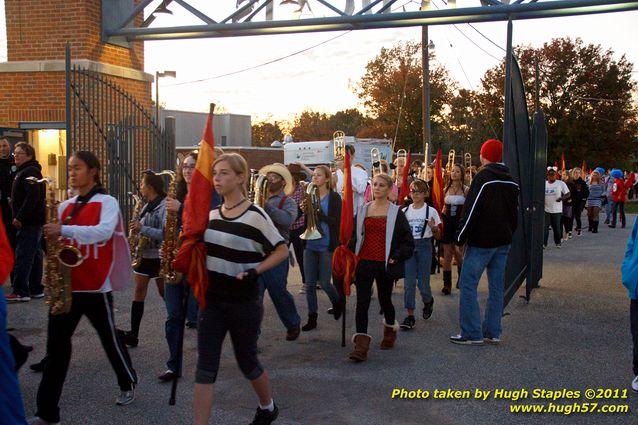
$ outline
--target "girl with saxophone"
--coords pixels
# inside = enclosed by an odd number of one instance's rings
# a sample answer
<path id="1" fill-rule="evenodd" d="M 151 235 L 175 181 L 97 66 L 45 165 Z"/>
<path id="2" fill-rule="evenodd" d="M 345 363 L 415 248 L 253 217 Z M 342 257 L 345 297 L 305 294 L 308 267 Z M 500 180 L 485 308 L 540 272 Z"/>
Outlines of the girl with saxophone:
<path id="1" fill-rule="evenodd" d="M 316 225 L 320 228 L 321 238 L 305 241 L 305 248 L 303 256 L 303 261 L 306 273 L 306 298 L 308 305 L 308 323 L 302 327 L 302 331 L 309 331 L 317 327 L 318 308 L 317 301 L 316 286 L 318 282 L 332 303 L 332 314 L 337 321 L 342 315 L 342 302 L 335 287 L 331 284 L 332 260 L 333 252 L 339 244 L 339 236 L 341 209 L 341 197 L 332 190 L 331 171 L 326 165 L 318 165 L 312 173 L 312 183 L 318 188 L 319 208 L 313 212 Z M 309 204 L 307 197 L 304 201 L 304 209 L 307 213 L 307 217 L 312 213 L 308 211 L 318 206 Z"/>
<path id="2" fill-rule="evenodd" d="M 136 347 L 139 342 L 139 331 L 144 311 L 144 303 L 147 293 L 149 281 L 154 278 L 160 296 L 164 297 L 164 284 L 163 279 L 159 278 L 160 266 L 159 250 L 164 238 L 164 226 L 166 213 L 164 200 L 165 196 L 163 178 L 150 171 L 145 171 L 140 186 L 140 192 L 147 202 L 142 210 L 139 221 L 132 221 L 129 225 L 129 229 L 139 234 L 135 257 L 139 258 L 139 262 L 134 269 L 135 290 L 131 310 L 131 330 L 124 333 L 124 343 L 131 347 Z"/>
<path id="3" fill-rule="evenodd" d="M 115 326 L 112 291 L 124 289 L 129 283 L 131 272 L 129 249 L 117 200 L 103 192 L 99 176 L 100 162 L 92 152 L 78 151 L 70 157 L 68 165 L 69 185 L 78 189 L 79 195 L 62 203 L 58 208 L 59 223 L 49 223 L 44 226 L 44 233 L 48 243 L 62 243 L 73 246 L 80 251 L 79 265 L 68 270 L 72 293 L 69 313 L 49 314 L 47 338 L 47 359 L 37 396 L 37 415 L 32 424 L 47 425 L 60 422 L 59 403 L 71 356 L 71 339 L 82 316 L 86 315 L 99 336 L 103 347 L 116 374 L 121 393 L 116 399 L 117 405 L 127 405 L 134 400 L 134 387 L 137 381 L 127 350 L 118 337 Z M 47 258 L 47 267 L 53 267 L 50 263 L 59 259 Z M 46 285 L 53 285 L 60 282 L 49 281 Z"/>
<path id="4" fill-rule="evenodd" d="M 222 154 L 213 164 L 213 181 L 215 189 L 223 198 L 222 206 L 210 210 L 208 228 L 203 236 L 207 254 L 206 262 L 209 276 L 205 307 L 200 310 L 198 324 L 198 357 L 193 398 L 193 425 L 208 425 L 213 401 L 214 387 L 219 367 L 222 347 L 226 334 L 230 334 L 237 362 L 244 376 L 251 381 L 252 386 L 260 401 L 252 425 L 269 424 L 278 417 L 278 408 L 274 403 L 268 374 L 257 358 L 257 344 L 263 313 L 263 306 L 260 300 L 259 275 L 288 259 L 288 249 L 283 238 L 266 212 L 261 208 L 248 201 L 245 187 L 250 175 L 246 161 L 238 154 Z"/>

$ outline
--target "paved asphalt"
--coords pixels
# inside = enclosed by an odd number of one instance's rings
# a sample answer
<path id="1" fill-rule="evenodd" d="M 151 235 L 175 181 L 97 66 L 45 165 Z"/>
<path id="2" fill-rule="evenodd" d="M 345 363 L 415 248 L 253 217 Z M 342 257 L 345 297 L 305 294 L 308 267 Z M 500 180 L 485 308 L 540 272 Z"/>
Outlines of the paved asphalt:
<path id="1" fill-rule="evenodd" d="M 529 304 L 517 297 L 507 306 L 503 338 L 500 346 L 467 347 L 451 344 L 447 337 L 458 332 L 458 291 L 447 297 L 440 295 L 441 275 L 433 276 L 432 285 L 436 298 L 433 316 L 427 322 L 419 318 L 415 330 L 400 333 L 394 350 L 379 351 L 382 328 L 376 299 L 370 309 L 370 332 L 374 339 L 367 363 L 353 364 L 347 358 L 351 345 L 340 347 L 340 323 L 321 313 L 317 330 L 303 334 L 296 342 L 285 342 L 285 331 L 268 297 L 260 344 L 262 363 L 268 368 L 280 414 L 278 424 L 577 424 L 637 424 L 638 397 L 629 390 L 625 399 L 559 399 L 556 404 L 589 403 L 629 405 L 630 413 L 510 414 L 508 400 L 494 400 L 493 391 L 527 389 L 529 396 L 515 403 L 549 404 L 549 400 L 532 399 L 532 389 L 555 390 L 618 389 L 621 397 L 632 381 L 629 300 L 620 283 L 619 267 L 635 216 L 630 216 L 628 229 L 608 229 L 605 225 L 597 235 L 587 233 L 566 242 L 560 250 L 552 246 L 544 252 L 544 277 Z M 196 356 L 196 330 L 185 331 L 185 377 L 179 382 L 177 406 L 168 406 L 170 385 L 158 383 L 156 377 L 163 372 L 167 353 L 164 332 L 165 306 L 156 292 L 149 290 L 139 347 L 130 350 L 140 380 L 134 404 L 121 408 L 113 402 L 118 391 L 116 380 L 93 329 L 84 318 L 75 334 L 73 357 L 61 401 L 62 423 L 66 425 L 113 424 L 189 424 Z M 248 424 L 252 418 L 257 401 L 248 382 L 242 378 L 227 340 L 223 352 L 212 417 L 212 424 Z M 35 347 L 29 362 L 39 360 L 44 353 L 46 334 L 46 311 L 41 299 L 8 307 L 8 322 L 22 342 Z M 32 373 L 25 365 L 19 374 L 27 414 L 33 414 L 40 374 Z M 469 390 L 473 398 L 475 389 L 492 391 L 487 401 L 468 399 L 433 399 L 434 390 Z M 132 287 L 115 295 L 119 326 L 128 328 Z M 297 269 L 291 269 L 289 285 L 302 317 L 307 313 L 305 297 L 298 294 L 300 279 Z M 390 398 L 394 388 L 429 391 L 429 399 L 394 400 Z M 355 298 L 348 299 L 347 329 L 349 339 L 354 327 L 353 313 Z M 403 307 L 402 281 L 393 295 L 395 307 Z M 327 297 L 319 291 L 320 311 L 328 309 Z M 482 303 L 486 295 L 485 278 L 479 289 Z M 403 309 L 397 308 L 399 321 L 404 315 Z"/>

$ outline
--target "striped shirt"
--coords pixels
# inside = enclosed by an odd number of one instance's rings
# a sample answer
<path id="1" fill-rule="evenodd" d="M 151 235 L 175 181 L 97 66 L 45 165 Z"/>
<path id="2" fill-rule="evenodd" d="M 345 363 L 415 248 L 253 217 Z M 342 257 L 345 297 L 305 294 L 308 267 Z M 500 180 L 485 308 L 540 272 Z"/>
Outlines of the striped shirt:
<path id="1" fill-rule="evenodd" d="M 258 281 L 240 281 L 235 278 L 236 275 L 249 269 L 254 268 L 266 258 L 278 245 L 283 244 L 284 240 L 265 211 L 258 206 L 252 205 L 240 216 L 233 218 L 224 217 L 219 206 L 210 211 L 208 227 L 204 235 L 204 240 L 207 252 L 207 266 L 209 277 L 209 286 L 206 300 L 229 302 L 245 302 L 258 299 Z"/>
<path id="2" fill-rule="evenodd" d="M 602 184 L 591 184 L 589 187 L 589 195 L 587 201 L 587 207 L 596 207 L 601 208 L 602 204 L 602 197 L 604 194 L 604 189 Z"/>

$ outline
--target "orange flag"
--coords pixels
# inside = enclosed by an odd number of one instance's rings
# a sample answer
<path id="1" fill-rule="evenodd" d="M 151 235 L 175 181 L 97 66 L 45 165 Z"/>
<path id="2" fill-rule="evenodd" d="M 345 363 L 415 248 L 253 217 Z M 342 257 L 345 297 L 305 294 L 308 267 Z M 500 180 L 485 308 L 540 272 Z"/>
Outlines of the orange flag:
<path id="1" fill-rule="evenodd" d="M 335 250 L 332 261 L 333 273 L 336 278 L 343 280 L 344 292 L 346 296 L 350 296 L 350 287 L 354 280 L 357 258 L 355 254 L 348 248 L 348 244 L 351 238 L 354 227 L 354 214 L 353 193 L 351 175 L 351 160 L 350 155 L 346 150 L 344 165 L 344 184 L 341 215 L 340 222 L 340 245 Z"/>
<path id="2" fill-rule="evenodd" d="M 564 153 L 561 153 L 561 173 L 563 170 L 564 172 L 566 168 L 565 164 L 565 160 Z"/>
<path id="3" fill-rule="evenodd" d="M 205 128 L 200 145 L 199 152 L 189 191 L 184 204 L 182 233 L 180 237 L 181 247 L 172 265 L 175 270 L 186 275 L 188 283 L 193 289 L 193 293 L 202 310 L 205 306 L 205 296 L 208 286 L 208 275 L 206 265 L 206 253 L 202 238 L 207 227 L 213 189 L 213 182 L 212 171 L 214 159 L 213 112 L 215 105 L 211 104 Z"/>
<path id="4" fill-rule="evenodd" d="M 432 187 L 432 197 L 433 205 L 439 214 L 441 214 L 444 206 L 444 182 L 441 162 L 442 160 L 441 158 L 442 154 L 440 149 L 439 149 L 436 156 Z"/>

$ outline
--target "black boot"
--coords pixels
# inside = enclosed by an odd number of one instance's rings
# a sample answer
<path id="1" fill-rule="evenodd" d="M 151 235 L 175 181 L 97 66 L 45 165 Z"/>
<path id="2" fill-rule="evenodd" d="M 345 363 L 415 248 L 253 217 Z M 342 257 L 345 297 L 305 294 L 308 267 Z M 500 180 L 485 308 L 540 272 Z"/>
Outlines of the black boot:
<path id="1" fill-rule="evenodd" d="M 452 272 L 450 271 L 443 271 L 443 281 L 444 285 L 441 291 L 443 294 L 448 295 L 451 293 L 451 284 L 452 278 L 451 276 Z"/>
<path id="2" fill-rule="evenodd" d="M 308 320 L 307 324 L 302 327 L 303 332 L 304 331 L 309 331 L 314 329 L 317 328 L 317 320 L 318 314 L 316 313 L 312 313 L 308 315 Z"/>
<path id="3" fill-rule="evenodd" d="M 598 233 L 598 229 L 599 221 L 593 221 L 593 229 L 592 233 Z"/>
<path id="4" fill-rule="evenodd" d="M 591 232 L 593 231 L 593 220 L 590 218 L 588 218 L 588 231 Z"/>
<path id="5" fill-rule="evenodd" d="M 335 320 L 339 320 L 341 318 L 343 311 L 343 300 L 340 299 L 337 303 L 333 303 L 333 307 L 329 309 L 328 309 L 327 313 L 333 315 L 333 316 Z"/>

